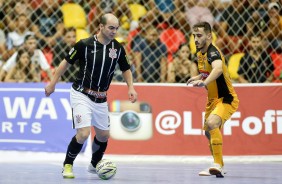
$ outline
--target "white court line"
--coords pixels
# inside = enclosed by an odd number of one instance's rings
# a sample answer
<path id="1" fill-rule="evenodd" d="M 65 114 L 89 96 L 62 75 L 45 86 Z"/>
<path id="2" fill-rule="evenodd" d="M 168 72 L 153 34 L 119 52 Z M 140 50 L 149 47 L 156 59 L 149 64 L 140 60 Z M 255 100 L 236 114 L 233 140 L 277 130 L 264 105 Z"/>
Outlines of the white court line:
<path id="1" fill-rule="evenodd" d="M 15 139 L 0 139 L 0 142 L 3 143 L 23 143 L 38 144 L 44 144 L 47 142 L 43 140 L 29 140 Z"/>
<path id="2" fill-rule="evenodd" d="M 44 92 L 44 89 L 42 88 L 0 88 L 0 91 L 25 91 L 40 92 Z M 55 89 L 55 92 L 70 92 L 70 89 Z"/>

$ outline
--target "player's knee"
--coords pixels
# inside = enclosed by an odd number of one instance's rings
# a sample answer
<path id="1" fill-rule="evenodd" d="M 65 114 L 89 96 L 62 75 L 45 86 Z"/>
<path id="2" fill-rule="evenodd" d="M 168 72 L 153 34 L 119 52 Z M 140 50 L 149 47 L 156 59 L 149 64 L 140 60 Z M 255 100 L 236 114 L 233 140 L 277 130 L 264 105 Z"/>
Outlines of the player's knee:
<path id="1" fill-rule="evenodd" d="M 210 131 L 211 130 L 212 130 L 219 127 L 220 126 L 220 122 L 215 121 L 211 120 L 207 120 L 207 122 L 206 123 Z"/>
<path id="2" fill-rule="evenodd" d="M 89 136 L 90 134 L 90 130 L 91 132 L 90 128 L 80 128 L 82 129 L 78 129 L 77 132 L 76 136 L 77 142 L 81 143 L 81 144 L 85 142 Z"/>
<path id="3" fill-rule="evenodd" d="M 221 125 L 221 118 L 217 115 L 212 115 L 205 121 L 207 122 L 205 122 L 208 127 L 209 130 L 214 130 L 212 129 L 219 128 Z"/>
<path id="4" fill-rule="evenodd" d="M 102 132 L 96 133 L 96 138 L 99 140 L 97 141 L 103 142 L 107 142 L 110 136 L 109 131 L 104 131 Z"/>

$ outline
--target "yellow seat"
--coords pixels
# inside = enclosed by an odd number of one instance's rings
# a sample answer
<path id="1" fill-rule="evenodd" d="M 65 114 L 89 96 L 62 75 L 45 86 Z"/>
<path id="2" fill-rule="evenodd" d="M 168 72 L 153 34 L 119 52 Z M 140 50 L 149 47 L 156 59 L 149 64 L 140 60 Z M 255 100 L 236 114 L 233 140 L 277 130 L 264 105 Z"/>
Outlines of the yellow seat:
<path id="1" fill-rule="evenodd" d="M 191 34 L 189 41 L 189 45 L 191 53 L 194 54 L 196 53 L 196 47 L 193 35 Z M 212 42 L 214 45 L 217 39 L 217 37 L 215 33 L 213 31 L 212 34 Z"/>
<path id="2" fill-rule="evenodd" d="M 76 40 L 77 42 L 82 39 L 87 38 L 91 35 L 84 29 L 77 28 L 76 31 Z"/>
<path id="3" fill-rule="evenodd" d="M 136 3 L 132 3 L 134 4 L 129 4 L 129 6 L 132 16 L 132 20 L 137 21 L 139 20 L 139 18 L 145 15 L 146 15 L 147 11 L 145 7 L 143 5 Z M 130 26 L 128 22 L 128 18 L 127 16 L 123 16 L 121 19 L 121 24 L 123 29 L 127 29 L 128 30 Z"/>
<path id="4" fill-rule="evenodd" d="M 87 24 L 87 19 L 86 14 L 84 10 L 79 4 L 73 3 L 66 3 L 62 5 L 61 10 L 63 14 L 63 19 L 65 27 L 67 27 L 84 28 L 82 29 L 86 28 Z"/>
<path id="5" fill-rule="evenodd" d="M 129 4 L 129 7 L 132 14 L 132 19 L 136 21 L 138 21 L 140 17 L 144 16 L 147 12 L 146 8 L 144 6 L 137 3 L 133 3 L 135 4 Z"/>
<path id="6" fill-rule="evenodd" d="M 233 54 L 229 59 L 228 64 L 228 69 L 230 76 L 231 79 L 235 80 L 239 79 L 237 78 L 239 77 L 237 72 L 238 72 L 239 67 L 241 58 L 244 56 L 244 53 L 237 53 Z"/>

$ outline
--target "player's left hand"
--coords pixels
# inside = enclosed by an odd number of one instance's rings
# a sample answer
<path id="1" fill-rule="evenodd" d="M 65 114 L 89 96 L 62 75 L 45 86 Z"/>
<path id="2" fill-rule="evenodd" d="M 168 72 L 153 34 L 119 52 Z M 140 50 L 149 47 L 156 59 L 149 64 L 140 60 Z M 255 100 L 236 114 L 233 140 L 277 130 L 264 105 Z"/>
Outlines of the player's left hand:
<path id="1" fill-rule="evenodd" d="M 135 88 L 130 88 L 128 92 L 129 97 L 129 101 L 131 101 L 133 103 L 137 101 L 137 92 L 133 89 Z"/>

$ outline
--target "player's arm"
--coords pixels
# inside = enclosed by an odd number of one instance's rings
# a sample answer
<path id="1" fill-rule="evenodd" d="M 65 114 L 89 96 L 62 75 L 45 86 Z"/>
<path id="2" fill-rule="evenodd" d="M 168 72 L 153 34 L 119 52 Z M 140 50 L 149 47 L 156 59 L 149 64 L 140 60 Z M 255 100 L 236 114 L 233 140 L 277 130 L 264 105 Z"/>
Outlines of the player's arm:
<path id="1" fill-rule="evenodd" d="M 133 84 L 133 80 L 132 73 L 130 69 L 129 69 L 125 71 L 124 70 L 122 74 L 125 81 L 128 87 L 128 91 L 129 99 L 133 104 L 137 99 L 137 94 L 134 88 Z"/>
<path id="2" fill-rule="evenodd" d="M 189 83 L 193 84 L 193 86 L 199 87 L 203 87 L 203 86 L 207 88 L 207 85 L 218 78 L 223 72 L 222 65 L 222 60 L 218 59 L 214 60 L 211 64 L 213 69 L 212 70 L 208 77 L 203 81 L 202 79 L 201 81 L 201 78 L 197 80 L 192 81 Z"/>
<path id="3" fill-rule="evenodd" d="M 51 81 L 45 88 L 45 94 L 47 97 L 54 92 L 56 83 L 58 82 L 60 78 L 64 73 L 70 64 L 64 59 L 60 64 L 58 68 L 57 68 L 53 77 Z"/>
<path id="4" fill-rule="evenodd" d="M 222 60 L 216 59 L 218 60 L 214 60 L 212 63 L 212 68 L 213 68 L 211 72 L 207 78 L 205 79 L 204 84 L 206 86 L 210 83 L 215 80 L 223 73 Z"/>

